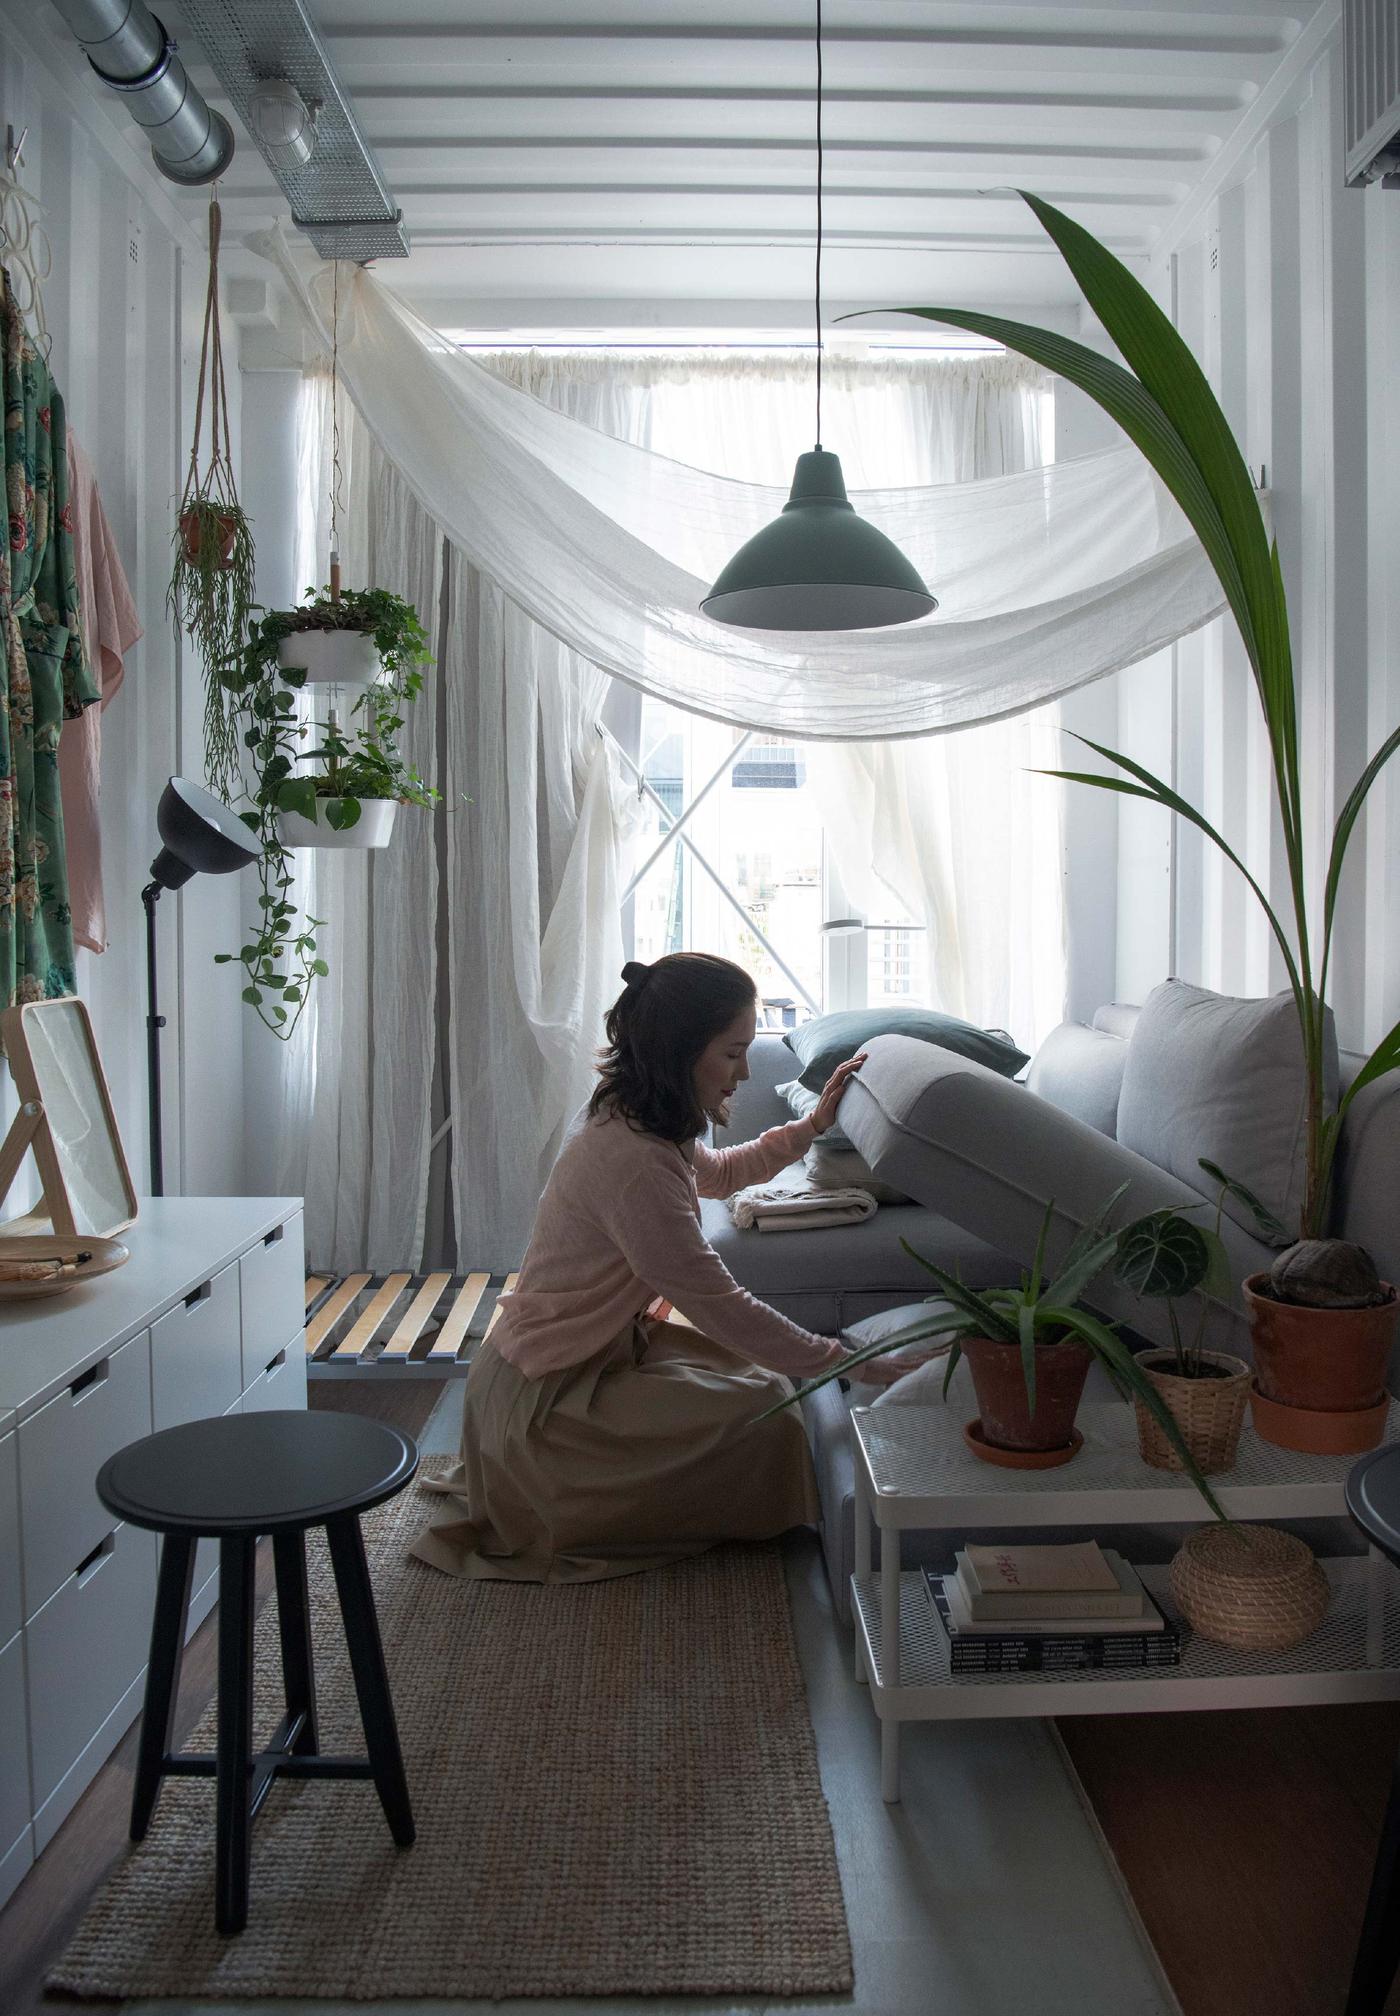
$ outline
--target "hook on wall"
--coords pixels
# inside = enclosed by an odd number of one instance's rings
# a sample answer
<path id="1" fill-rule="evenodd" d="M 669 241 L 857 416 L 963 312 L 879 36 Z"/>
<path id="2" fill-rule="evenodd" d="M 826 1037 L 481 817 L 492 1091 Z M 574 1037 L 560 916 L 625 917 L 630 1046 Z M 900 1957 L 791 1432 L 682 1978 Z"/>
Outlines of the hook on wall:
<path id="1" fill-rule="evenodd" d="M 13 124 L 6 123 L 5 160 L 7 173 L 13 178 L 23 163 L 23 152 L 30 130 L 28 125 L 24 126 L 16 138 Z"/>

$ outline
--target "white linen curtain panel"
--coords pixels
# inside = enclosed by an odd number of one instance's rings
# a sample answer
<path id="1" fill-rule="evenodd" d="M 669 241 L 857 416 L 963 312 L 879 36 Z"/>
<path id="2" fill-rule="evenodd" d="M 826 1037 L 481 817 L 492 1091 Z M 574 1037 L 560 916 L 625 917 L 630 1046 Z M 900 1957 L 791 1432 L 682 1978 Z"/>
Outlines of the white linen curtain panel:
<path id="1" fill-rule="evenodd" d="M 588 1093 L 604 1008 L 615 995 L 622 956 L 619 903 L 634 791 L 622 787 L 597 728 L 608 679 L 546 631 L 445 539 L 353 411 L 341 410 L 348 521 L 341 533 L 348 580 L 389 586 L 415 602 L 430 634 L 436 669 L 408 719 L 409 755 L 445 795 L 440 813 L 405 812 L 388 850 L 300 855 L 298 897 L 321 918 L 330 978 L 316 988 L 296 1038 L 281 1050 L 277 1182 L 306 1196 L 308 1251 L 321 1267 L 511 1266 L 519 1257 L 562 1130 Z M 819 755 L 829 834 L 846 887 L 878 915 L 887 893 L 928 929 L 929 997 L 976 1019 L 1037 1035 L 1044 1020 L 1013 948 L 1022 947 L 1047 1001 L 1062 987 L 1057 791 L 1025 792 L 1022 764 L 1045 759 L 1050 726 L 1044 711 L 943 737 L 829 747 Z M 674 454 L 710 457 L 748 472 L 782 471 L 808 412 L 812 360 L 715 354 L 695 361 L 538 355 L 492 357 L 490 371 L 600 432 L 639 443 L 656 432 Z M 827 395 L 854 481 L 867 469 L 902 478 L 1018 469 L 1039 455 L 1040 380 L 1009 359 L 834 361 Z M 309 376 L 301 407 L 301 496 L 309 502 L 297 556 L 298 580 L 324 578 L 329 438 L 328 380 Z"/>
<path id="2" fill-rule="evenodd" d="M 1219 613 L 1222 593 L 1197 539 L 1133 447 L 968 482 L 899 485 L 857 492 L 856 506 L 898 543 L 941 599 L 938 611 L 915 624 L 849 635 L 742 631 L 706 619 L 697 605 L 723 563 L 785 503 L 792 456 L 811 441 L 806 421 L 790 443 L 781 483 L 745 481 L 675 460 L 590 426 L 507 382 L 431 328 L 368 271 L 347 268 L 340 284 L 339 357 L 342 380 L 381 448 L 442 532 L 524 612 L 591 664 L 659 697 L 725 721 L 811 740 L 887 739 L 954 728 L 1022 711 L 1145 657 Z M 302 273 L 283 238 L 266 233 L 254 243 L 276 260 L 313 328 L 328 342 L 331 268 Z"/>

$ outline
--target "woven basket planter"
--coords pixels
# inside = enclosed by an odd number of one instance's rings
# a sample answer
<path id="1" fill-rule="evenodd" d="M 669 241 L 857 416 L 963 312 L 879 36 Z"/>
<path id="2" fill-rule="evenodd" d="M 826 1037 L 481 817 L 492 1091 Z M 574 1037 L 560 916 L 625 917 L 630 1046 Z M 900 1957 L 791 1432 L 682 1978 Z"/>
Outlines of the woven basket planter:
<path id="1" fill-rule="evenodd" d="M 1251 1368 L 1242 1360 L 1224 1353 L 1202 1352 L 1202 1361 L 1221 1368 L 1224 1376 L 1191 1380 L 1174 1372 L 1175 1354 L 1165 1350 L 1140 1353 L 1136 1364 L 1162 1398 L 1202 1474 L 1229 1471 L 1234 1465 L 1252 1378 Z M 1139 1399 L 1134 1398 L 1139 1451 L 1145 1463 L 1162 1470 L 1180 1471 L 1184 1465 L 1158 1422 Z"/>
<path id="2" fill-rule="evenodd" d="M 1246 1524 L 1202 1526 L 1191 1533 L 1170 1564 L 1169 1581 L 1172 1596 L 1187 1622 L 1204 1637 L 1240 1651 L 1284 1650 L 1297 1644 L 1318 1627 L 1327 1609 L 1330 1593 L 1326 1577 L 1308 1547 L 1296 1537 L 1270 1527 Z"/>

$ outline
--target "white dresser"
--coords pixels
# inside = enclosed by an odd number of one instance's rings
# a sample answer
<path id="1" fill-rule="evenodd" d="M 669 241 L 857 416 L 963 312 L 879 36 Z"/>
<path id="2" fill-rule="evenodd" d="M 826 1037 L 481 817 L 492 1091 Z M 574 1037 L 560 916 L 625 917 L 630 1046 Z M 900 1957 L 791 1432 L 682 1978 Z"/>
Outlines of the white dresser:
<path id="1" fill-rule="evenodd" d="M 303 1344 L 304 1268 L 301 1205 L 298 1199 L 164 1198 L 142 1200 L 137 1221 L 122 1237 L 132 1257 L 122 1269 L 56 1298 L 0 1304 L 0 1905 L 11 1894 L 139 1711 L 155 1587 L 158 1537 L 113 1520 L 95 1495 L 94 1478 L 106 1456 L 143 1435 L 187 1420 L 249 1409 L 305 1407 L 306 1375 Z M 216 1546 L 204 1542 L 197 1556 L 190 1629 L 205 1617 L 216 1595 Z"/>

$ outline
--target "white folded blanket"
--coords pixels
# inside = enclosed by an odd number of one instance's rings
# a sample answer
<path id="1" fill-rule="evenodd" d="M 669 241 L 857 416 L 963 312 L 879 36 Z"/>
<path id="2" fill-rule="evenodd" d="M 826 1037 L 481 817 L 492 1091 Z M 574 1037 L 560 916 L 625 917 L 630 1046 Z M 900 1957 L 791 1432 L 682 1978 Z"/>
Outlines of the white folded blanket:
<path id="1" fill-rule="evenodd" d="M 769 1232 L 830 1228 L 862 1222 L 877 1211 L 877 1201 L 866 1192 L 855 1188 L 827 1189 L 807 1182 L 750 1186 L 727 1199 L 727 1207 L 737 1227 Z"/>

